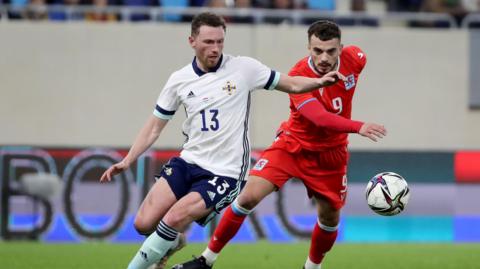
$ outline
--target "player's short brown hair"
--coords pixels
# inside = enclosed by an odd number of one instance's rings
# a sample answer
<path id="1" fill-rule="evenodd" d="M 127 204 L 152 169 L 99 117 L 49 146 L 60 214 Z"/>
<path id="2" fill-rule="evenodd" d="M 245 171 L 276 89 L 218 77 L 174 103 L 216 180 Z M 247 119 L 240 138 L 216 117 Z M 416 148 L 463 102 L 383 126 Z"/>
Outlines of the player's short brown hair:
<path id="1" fill-rule="evenodd" d="M 335 23 L 331 21 L 325 20 L 319 20 L 310 25 L 309 29 L 308 30 L 308 38 L 309 42 L 310 40 L 313 34 L 314 35 L 321 40 L 324 41 L 330 40 L 336 38 L 341 39 L 341 31 L 338 25 Z"/>
<path id="2" fill-rule="evenodd" d="M 191 36 L 195 36 L 198 35 L 201 26 L 205 25 L 213 27 L 219 27 L 221 26 L 226 32 L 226 24 L 224 19 L 220 16 L 211 12 L 202 12 L 204 13 L 197 14 L 193 19 L 191 25 Z"/>

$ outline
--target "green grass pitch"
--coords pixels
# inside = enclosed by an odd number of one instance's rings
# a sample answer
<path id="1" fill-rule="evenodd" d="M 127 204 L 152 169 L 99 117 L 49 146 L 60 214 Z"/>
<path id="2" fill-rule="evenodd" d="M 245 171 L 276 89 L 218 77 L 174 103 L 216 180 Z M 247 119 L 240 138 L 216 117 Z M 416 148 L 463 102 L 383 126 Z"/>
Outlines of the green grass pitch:
<path id="1" fill-rule="evenodd" d="M 377 268 L 400 269 L 420 269 L 424 268 L 441 269 L 480 269 L 480 244 L 350 244 L 342 243 L 336 245 L 326 258 L 323 264 L 324 269 L 358 269 Z M 19 242 L 0 242 L 0 269 L 22 269 L 26 268 L 45 269 L 62 269 L 66 268 L 85 269 L 94 269 L 125 268 L 140 245 L 130 244 L 86 243 L 82 244 L 50 244 Z M 278 244 L 266 242 L 260 242 L 255 244 L 231 244 L 226 248 L 213 268 L 220 269 L 263 269 L 270 268 L 301 269 L 308 251 L 309 242 L 300 242 L 292 244 Z M 171 258 L 169 265 L 190 259 L 193 254 L 198 255 L 204 248 L 206 244 L 190 244 Z"/>

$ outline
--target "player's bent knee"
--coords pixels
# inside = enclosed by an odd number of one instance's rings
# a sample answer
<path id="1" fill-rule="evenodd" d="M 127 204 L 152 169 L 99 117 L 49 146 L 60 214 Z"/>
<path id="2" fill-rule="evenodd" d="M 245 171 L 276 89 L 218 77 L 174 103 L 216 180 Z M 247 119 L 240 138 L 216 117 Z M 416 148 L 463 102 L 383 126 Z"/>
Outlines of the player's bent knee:
<path id="1" fill-rule="evenodd" d="M 237 200 L 237 205 L 241 208 L 243 208 L 250 211 L 254 209 L 258 204 L 261 200 L 261 198 L 254 196 L 256 195 L 244 193 L 239 196 Z"/>
<path id="2" fill-rule="evenodd" d="M 338 225 L 339 223 L 339 214 L 320 214 L 319 219 L 320 223 L 321 223 L 327 226 L 334 227 Z"/>
<path id="3" fill-rule="evenodd" d="M 156 224 L 153 224 L 149 222 L 145 221 L 145 219 L 137 215 L 135 218 L 134 223 L 134 227 L 139 234 L 144 235 L 148 235 L 154 231 L 155 229 Z"/>

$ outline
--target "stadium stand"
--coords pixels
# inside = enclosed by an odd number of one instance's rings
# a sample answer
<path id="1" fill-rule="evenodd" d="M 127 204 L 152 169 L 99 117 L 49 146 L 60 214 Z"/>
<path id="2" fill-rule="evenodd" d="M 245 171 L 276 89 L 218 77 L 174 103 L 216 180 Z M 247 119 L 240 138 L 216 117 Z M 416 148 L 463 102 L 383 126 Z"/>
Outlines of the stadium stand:
<path id="1" fill-rule="evenodd" d="M 342 26 L 358 26 L 377 27 L 385 25 L 395 25 L 415 27 L 441 27 L 445 28 L 458 27 L 480 28 L 479 9 L 479 3 L 473 0 L 453 1 L 431 0 L 414 0 L 404 1 L 390 0 L 385 2 L 376 0 L 362 0 L 342 1 L 328 0 L 324 1 L 300 0 L 253 1 L 249 0 L 214 0 L 210 1 L 198 0 L 93 0 L 30 0 L 2 0 L 0 4 L 0 17 L 9 20 L 16 20 L 20 19 L 66 21 L 72 20 L 109 21 L 137 21 L 180 22 L 189 21 L 192 16 L 202 11 L 206 7 L 215 8 L 216 12 L 225 16 L 228 22 L 239 23 L 268 23 L 309 24 L 313 21 L 321 18 L 334 20 Z"/>

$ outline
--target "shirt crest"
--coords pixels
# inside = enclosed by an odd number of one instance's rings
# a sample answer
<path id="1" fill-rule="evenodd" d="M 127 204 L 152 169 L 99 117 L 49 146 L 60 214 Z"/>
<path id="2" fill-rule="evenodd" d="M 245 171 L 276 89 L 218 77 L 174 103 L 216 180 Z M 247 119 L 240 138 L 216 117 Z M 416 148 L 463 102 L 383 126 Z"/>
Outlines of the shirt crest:
<path id="1" fill-rule="evenodd" d="M 225 85 L 222 89 L 228 93 L 228 95 L 233 95 L 235 92 L 236 88 L 235 84 L 230 81 L 227 81 Z"/>

